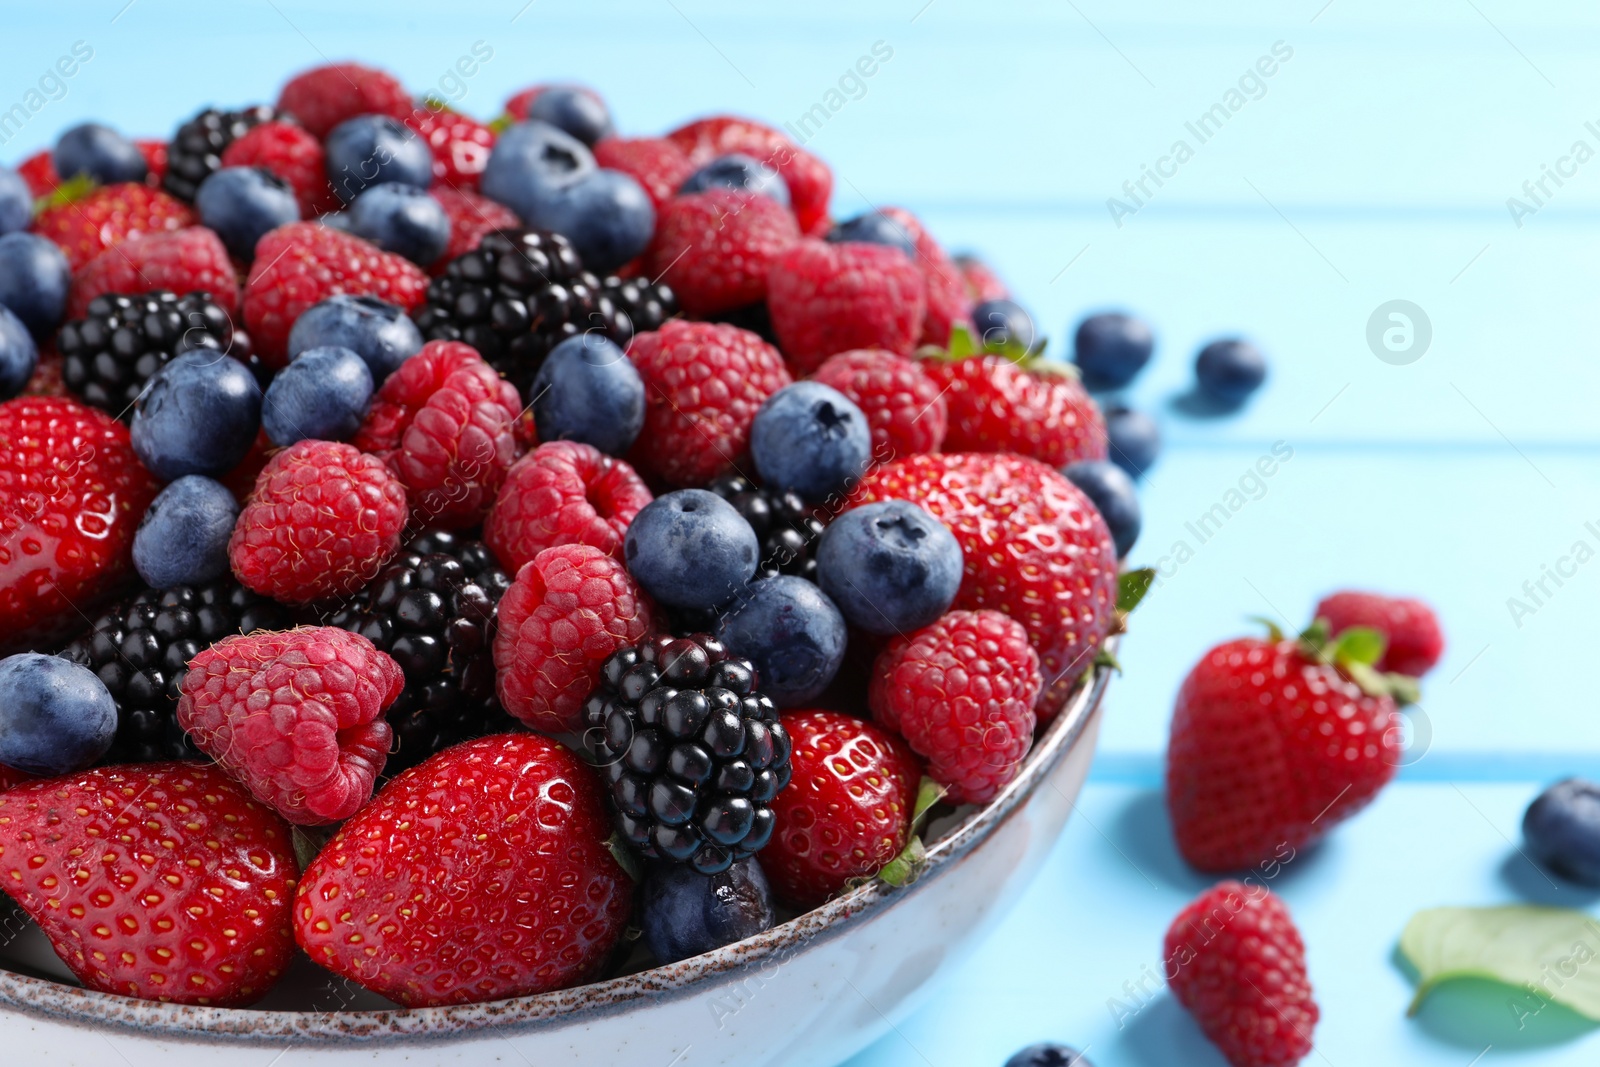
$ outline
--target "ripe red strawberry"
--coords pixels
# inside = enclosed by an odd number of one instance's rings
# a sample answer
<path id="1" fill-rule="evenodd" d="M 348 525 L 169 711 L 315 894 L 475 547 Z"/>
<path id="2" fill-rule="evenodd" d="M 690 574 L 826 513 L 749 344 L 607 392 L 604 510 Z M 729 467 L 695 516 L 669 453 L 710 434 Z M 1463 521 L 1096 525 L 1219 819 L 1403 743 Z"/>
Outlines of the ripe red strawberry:
<path id="1" fill-rule="evenodd" d="M 628 354 L 645 383 L 647 407 L 644 429 L 628 458 L 635 468 L 678 486 L 702 486 L 735 467 L 747 449 L 751 421 L 766 398 L 792 381 L 779 352 L 754 334 L 732 326 L 673 319 L 657 330 L 635 336 Z"/>
<path id="2" fill-rule="evenodd" d="M 601 167 L 626 173 L 635 178 L 650 197 L 659 219 L 666 206 L 677 194 L 677 190 L 696 168 L 687 155 L 676 143 L 665 138 L 626 138 L 608 137 L 594 146 L 594 156 Z"/>
<path id="3" fill-rule="evenodd" d="M 1307 974 L 1304 943 L 1285 904 L 1267 889 L 1226 880 L 1200 895 L 1180 912 L 1165 935 L 1164 956 L 1170 989 L 1233 1067 L 1292 1067 L 1312 1051 L 1312 1034 L 1320 1015 Z"/>
<path id="4" fill-rule="evenodd" d="M 426 295 L 427 275 L 403 257 L 383 251 L 361 239 L 315 223 L 301 222 L 279 227 L 261 238 L 244 294 L 244 321 L 257 347 L 257 353 L 269 367 L 281 367 L 286 361 L 287 336 L 295 320 L 309 307 L 336 294 L 371 295 L 408 310 L 419 304 Z"/>
<path id="5" fill-rule="evenodd" d="M 567 544 L 586 544 L 621 560 L 624 533 L 636 514 L 654 497 L 630 464 L 602 453 L 591 445 L 569 441 L 556 441 L 540 445 L 513 466 L 484 525 L 484 538 L 508 573 L 514 574 L 546 548 Z"/>
<path id="6" fill-rule="evenodd" d="M 904 209 L 896 207 L 881 208 L 882 214 L 899 224 L 915 244 L 917 253 L 916 263 L 925 280 L 926 309 L 922 326 L 921 343 L 943 347 L 949 343 L 952 328 L 958 323 L 970 323 L 974 304 L 968 293 L 960 270 L 916 217 Z"/>
<path id="7" fill-rule="evenodd" d="M 293 955 L 291 899 L 298 873 L 289 827 L 214 767 L 192 761 L 107 767 L 18 785 L 0 794 L 0 883 L 46 934 L 62 962 L 90 989 L 146 999 L 212 1006 L 245 1005 L 263 996 L 277 981 Z"/>
<path id="8" fill-rule="evenodd" d="M 482 738 L 447 749 L 397 778 L 338 832 L 305 870 L 294 904 L 295 938 L 315 963 L 408 1007 L 487 1001 L 560 989 L 585 980 L 600 967 L 627 928 L 633 885 L 606 845 L 611 830 L 597 773 L 562 745 L 536 734 L 505 734 Z"/>
<path id="9" fill-rule="evenodd" d="M 500 602 L 494 650 L 498 694 L 505 710 L 533 729 L 548 733 L 580 732 L 582 704 L 597 685 L 604 661 L 619 648 L 635 644 L 652 631 L 651 604 L 620 562 L 597 547 L 569 544 L 543 550 L 521 569 Z"/>
<path id="10" fill-rule="evenodd" d="M 27 158 L 16 168 L 18 173 L 25 181 L 35 199 L 46 197 L 60 185 L 60 179 L 54 167 L 52 150 L 44 149 Z"/>
<path id="11" fill-rule="evenodd" d="M 67 318 L 83 318 L 92 299 L 106 293 L 131 294 L 157 289 L 171 290 L 181 296 L 195 292 L 208 292 L 215 303 L 231 316 L 239 310 L 239 281 L 225 247 L 214 232 L 200 225 L 171 232 L 163 232 L 134 237 L 100 253 L 75 273 L 70 294 Z"/>
<path id="12" fill-rule="evenodd" d="M 829 711 L 793 711 L 781 717 L 792 743 L 790 784 L 772 802 L 778 830 L 761 855 L 761 865 L 777 895 L 795 906 L 810 909 L 843 889 L 852 878 L 871 877 L 898 856 L 907 843 L 922 769 L 907 745 L 896 736 L 861 719 Z"/>
<path id="13" fill-rule="evenodd" d="M 921 631 L 892 638 L 878 657 L 869 688 L 869 702 L 876 720 L 899 733 L 928 764 L 929 774 L 948 789 L 957 803 L 985 803 L 1015 778 L 1031 745 L 1035 723 L 1034 707 L 1043 684 L 1038 656 L 1029 644 L 1027 630 L 1015 619 L 996 611 L 952 611 Z"/>
<path id="14" fill-rule="evenodd" d="M 133 142 L 144 157 L 147 165 L 146 184 L 156 187 L 161 187 L 167 168 L 168 142 L 142 139 Z"/>
<path id="15" fill-rule="evenodd" d="M 32 228 L 35 232 L 52 240 L 61 247 L 73 271 L 77 271 L 103 251 L 137 235 L 180 229 L 194 225 L 197 219 L 190 206 L 164 192 L 141 183 L 122 183 L 93 188 L 80 197 L 47 207 L 35 217 Z"/>
<path id="16" fill-rule="evenodd" d="M 408 112 L 404 122 L 426 141 L 433 153 L 435 188 L 449 187 L 476 192 L 496 137 L 494 131 L 477 120 L 444 107 L 425 106 Z"/>
<path id="17" fill-rule="evenodd" d="M 688 156 L 693 167 L 698 167 L 717 157 L 733 153 L 746 154 L 773 167 L 785 180 L 798 226 L 806 235 L 819 236 L 828 228 L 828 204 L 833 182 L 831 172 L 820 159 L 794 144 L 781 132 L 755 121 L 731 116 L 713 116 L 692 122 L 667 134 Z"/>
<path id="18" fill-rule="evenodd" d="M 1062 475 L 1036 461 L 1012 454 L 967 454 L 915 455 L 869 470 L 852 497 L 852 505 L 899 498 L 921 505 L 947 525 L 963 548 L 965 574 L 953 608 L 1001 610 L 1022 622 L 1040 659 L 1045 685 L 1036 711 L 1043 721 L 1053 716 L 1077 679 L 1087 670 L 1115 620 L 1117 562 L 1110 534 L 1094 505 Z"/>
<path id="19" fill-rule="evenodd" d="M 960 272 L 969 298 L 974 305 L 990 300 L 1010 298 L 1010 292 L 1008 288 L 988 265 L 972 255 L 957 255 L 953 261 Z"/>
<path id="20" fill-rule="evenodd" d="M 443 273 L 451 260 L 478 247 L 484 236 L 498 229 L 520 228 L 520 219 L 508 208 L 476 193 L 463 191 L 448 185 L 437 184 L 428 191 L 445 211 L 451 226 L 450 238 L 445 251 L 429 270 L 435 275 Z"/>
<path id="21" fill-rule="evenodd" d="M 407 511 L 405 488 L 383 462 L 346 444 L 305 439 L 275 454 L 264 467 L 232 533 L 228 553 L 234 574 L 246 587 L 289 604 L 305 604 L 327 597 L 352 593 L 368 582 L 399 548 Z"/>
<path id="22" fill-rule="evenodd" d="M 949 415 L 941 387 L 924 370 L 922 364 L 881 349 L 858 349 L 831 356 L 811 375 L 812 379 L 835 388 L 861 408 L 872 431 L 873 455 L 881 460 L 940 450 L 946 436 Z"/>
<path id="23" fill-rule="evenodd" d="M 176 711 L 177 722 L 201 749 L 260 800 L 293 824 L 312 825 L 340 821 L 355 813 L 370 797 L 389 750 L 393 732 L 381 716 L 405 686 L 400 666 L 363 636 L 333 627 L 315 626 L 280 632 L 264 631 L 229 637 L 203 650 L 189 661 Z"/>
<path id="24" fill-rule="evenodd" d="M 523 406 L 516 388 L 499 376 L 471 346 L 459 342 L 431 341 L 398 368 L 382 385 L 353 444 L 383 459 L 408 490 L 416 526 L 456 529 L 477 525 L 483 520 L 520 452 L 513 426 Z"/>
<path id="25" fill-rule="evenodd" d="M 942 390 L 949 410 L 949 427 L 944 444 L 949 451 L 1014 452 L 1058 468 L 1083 459 L 1105 460 L 1109 449 L 1104 420 L 1097 404 L 1073 374 L 1061 365 L 1033 358 L 1020 364 L 1004 354 L 974 354 L 964 358 L 928 357 L 919 362 Z"/>
<path id="26" fill-rule="evenodd" d="M 221 158 L 224 166 L 251 166 L 266 169 L 285 181 L 294 190 L 302 218 L 308 220 L 339 209 L 341 203 L 326 175 L 324 152 L 320 141 L 300 126 L 283 121 L 270 121 L 256 125 L 234 141 L 224 150 Z"/>
<path id="27" fill-rule="evenodd" d="M 1402 741 L 1401 720 L 1394 700 L 1362 666 L 1377 656 L 1376 639 L 1365 658 L 1348 637 L 1331 647 L 1312 631 L 1300 638 L 1242 638 L 1220 644 L 1207 652 L 1186 678 L 1176 698 L 1167 757 L 1166 800 L 1179 850 L 1192 866 L 1213 871 L 1242 869 L 1307 846 L 1370 802 L 1397 771 Z M 1373 692 L 1366 691 L 1353 678 L 1360 676 Z"/>
<path id="28" fill-rule="evenodd" d="M 115 592 L 131 574 L 132 537 L 158 487 L 132 450 L 127 427 L 105 413 L 68 398 L 18 398 L 0 404 L 0 651 L 19 646 L 53 647 L 50 642 L 68 628 L 83 624 L 82 612 L 100 598 Z"/>
<path id="29" fill-rule="evenodd" d="M 1420 677 L 1436 665 L 1444 651 L 1444 639 L 1437 617 L 1426 603 L 1418 599 L 1390 597 L 1379 594 L 1344 590 L 1326 597 L 1317 606 L 1315 617 L 1327 619 L 1333 637 L 1353 626 L 1368 627 L 1386 635 L 1386 647 L 1383 655 L 1375 665 L 1376 670 Z"/>
<path id="30" fill-rule="evenodd" d="M 307 131 L 319 139 L 324 139 L 333 128 L 346 119 L 365 114 L 380 114 L 403 120 L 414 110 L 411 99 L 399 81 L 387 73 L 355 63 L 346 62 L 315 67 L 298 74 L 284 85 L 277 102 L 278 111 L 291 113 Z"/>
<path id="31" fill-rule="evenodd" d="M 920 271 L 900 250 L 881 245 L 853 242 L 834 244 L 807 238 L 791 246 L 775 261 L 768 279 L 768 309 L 781 348 L 795 374 L 808 375 L 830 355 L 857 348 L 882 348 L 901 355 L 910 355 L 920 335 L 925 309 L 924 282 Z"/>
<path id="32" fill-rule="evenodd" d="M 741 190 L 715 189 L 675 198 L 665 206 L 647 257 L 646 274 L 671 286 L 686 314 L 707 316 L 761 302 L 766 299 L 768 274 L 779 255 L 800 239 L 792 214 L 770 197 Z"/>

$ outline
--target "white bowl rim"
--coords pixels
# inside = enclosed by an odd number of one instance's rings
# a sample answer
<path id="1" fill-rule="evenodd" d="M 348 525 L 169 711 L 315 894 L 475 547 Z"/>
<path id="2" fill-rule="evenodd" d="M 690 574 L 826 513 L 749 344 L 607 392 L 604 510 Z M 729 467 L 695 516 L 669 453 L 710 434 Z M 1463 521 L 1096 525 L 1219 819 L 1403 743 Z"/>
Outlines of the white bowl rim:
<path id="1" fill-rule="evenodd" d="M 776 968 L 812 943 L 832 939 L 932 883 L 1012 816 L 1078 741 L 1101 702 L 1113 671 L 1098 666 L 1069 696 L 1028 755 L 1021 773 L 987 804 L 969 815 L 949 834 L 928 847 L 928 865 L 915 883 L 896 889 L 876 880 L 832 899 L 813 910 L 743 941 L 673 964 L 562 990 L 483 1003 L 417 1008 L 313 1012 L 211 1007 L 156 1002 L 100 992 L 0 969 L 0 1014 L 6 1011 L 171 1040 L 322 1047 L 354 1044 L 388 1044 L 459 1039 L 493 1029 L 497 1035 L 558 1029 L 621 1013 L 638 1004 L 678 998 L 736 981 L 748 970 Z"/>

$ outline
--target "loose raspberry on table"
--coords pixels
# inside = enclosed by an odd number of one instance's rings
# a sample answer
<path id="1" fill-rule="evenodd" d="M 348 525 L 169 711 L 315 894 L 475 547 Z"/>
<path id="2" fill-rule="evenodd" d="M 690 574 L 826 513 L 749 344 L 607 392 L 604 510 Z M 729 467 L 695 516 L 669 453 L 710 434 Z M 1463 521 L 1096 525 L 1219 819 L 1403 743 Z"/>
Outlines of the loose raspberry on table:
<path id="1" fill-rule="evenodd" d="M 882 348 L 900 355 L 910 355 L 920 337 L 926 304 L 922 273 L 901 250 L 882 245 L 854 242 L 835 244 L 807 238 L 791 246 L 775 260 L 768 281 L 768 306 L 779 345 L 795 374 L 807 375 L 831 355 L 857 348 Z"/>
<path id="2" fill-rule="evenodd" d="M 222 240 L 208 228 L 199 226 L 133 237 L 99 254 L 74 275 L 66 318 L 83 319 L 93 298 L 107 293 L 134 294 L 166 289 L 181 296 L 204 291 L 231 317 L 239 311 L 240 282 Z"/>
<path id="3" fill-rule="evenodd" d="M 547 548 L 576 543 L 590 545 L 621 561 L 624 533 L 638 511 L 654 498 L 651 492 L 630 465 L 581 442 L 557 441 L 540 445 L 513 466 L 484 525 L 484 538 L 508 572 L 513 574 Z"/>
<path id="4" fill-rule="evenodd" d="M 790 212 L 770 197 L 743 190 L 711 189 L 672 199 L 663 210 L 647 258 L 646 274 L 671 286 L 686 314 L 706 316 L 762 302 L 767 296 L 767 279 L 773 262 L 801 236 Z"/>
<path id="5" fill-rule="evenodd" d="M 940 450 L 946 436 L 948 417 L 946 402 L 940 387 L 924 370 L 922 364 L 881 349 L 857 349 L 830 356 L 810 377 L 839 391 L 863 410 L 872 432 L 873 455 L 881 460 Z"/>
<path id="6" fill-rule="evenodd" d="M 327 177 L 324 151 L 318 138 L 298 125 L 277 120 L 260 123 L 235 140 L 223 151 L 221 159 L 224 167 L 249 166 L 263 168 L 284 180 L 294 191 L 302 219 L 309 220 L 340 209 L 341 202 Z"/>

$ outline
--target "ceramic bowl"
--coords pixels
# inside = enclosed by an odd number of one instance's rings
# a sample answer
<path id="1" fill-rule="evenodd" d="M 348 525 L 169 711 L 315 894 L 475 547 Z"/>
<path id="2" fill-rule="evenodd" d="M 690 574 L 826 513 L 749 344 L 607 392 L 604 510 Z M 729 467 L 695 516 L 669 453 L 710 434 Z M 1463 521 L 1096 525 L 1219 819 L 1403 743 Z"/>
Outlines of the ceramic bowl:
<path id="1" fill-rule="evenodd" d="M 749 940 L 686 961 L 563 991 L 478 1005 L 400 1010 L 301 961 L 264 1003 L 246 1010 L 156 1004 L 76 987 L 40 932 L 14 911 L 0 925 L 0 1063 L 86 1067 L 215 1067 L 219 1057 L 240 1067 L 381 1065 L 633 1065 L 639 1067 L 706 1065 L 822 1067 L 839 1063 L 884 1034 L 918 1004 L 920 994 L 964 959 L 1030 881 L 1061 832 L 1091 764 L 1109 671 L 1074 691 L 1030 754 L 1021 775 L 991 802 L 947 824 L 930 826 L 929 864 L 921 879 L 902 889 L 873 882 Z"/>

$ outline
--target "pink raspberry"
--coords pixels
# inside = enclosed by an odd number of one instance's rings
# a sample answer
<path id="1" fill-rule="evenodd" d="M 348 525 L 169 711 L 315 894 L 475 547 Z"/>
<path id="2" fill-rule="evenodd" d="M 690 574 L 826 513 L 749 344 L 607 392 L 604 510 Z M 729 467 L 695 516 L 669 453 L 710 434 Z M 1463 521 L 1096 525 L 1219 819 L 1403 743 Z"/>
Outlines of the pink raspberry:
<path id="1" fill-rule="evenodd" d="M 829 357 L 811 377 L 840 391 L 863 411 L 871 428 L 874 457 L 880 462 L 907 455 L 939 451 L 946 434 L 948 422 L 946 402 L 940 387 L 924 370 L 921 364 L 881 349 L 857 349 Z"/>
<path id="2" fill-rule="evenodd" d="M 664 138 L 629 138 L 607 137 L 594 146 L 595 160 L 601 167 L 626 173 L 635 178 L 650 197 L 659 218 L 668 203 L 676 196 L 677 190 L 695 169 L 682 149 L 673 142 Z"/>
<path id="3" fill-rule="evenodd" d="M 653 495 L 630 465 L 584 443 L 557 440 L 539 446 L 513 466 L 484 525 L 484 537 L 504 567 L 512 575 L 546 548 L 573 543 L 590 545 L 620 560 L 624 533 L 638 511 L 653 499 Z"/>
<path id="4" fill-rule="evenodd" d="M 926 304 L 924 276 L 900 249 L 859 242 L 830 243 L 806 238 L 793 245 L 776 259 L 768 279 L 768 308 L 779 345 L 795 374 L 807 375 L 831 355 L 856 348 L 883 348 L 901 355 L 910 355 L 921 335 Z"/>
<path id="5" fill-rule="evenodd" d="M 721 188 L 674 198 L 661 212 L 648 258 L 648 275 L 671 286 L 686 314 L 704 317 L 762 302 L 766 298 L 768 273 L 777 256 L 798 240 L 800 235 L 792 214 L 767 195 Z"/>
<path id="6" fill-rule="evenodd" d="M 263 631 L 227 638 L 195 655 L 182 681 L 177 720 L 199 747 L 262 802 L 294 824 L 315 825 L 347 819 L 368 800 L 388 754 L 392 733 L 382 714 L 399 695 L 405 682 L 399 665 L 364 637 L 334 627 L 306 627 L 284 632 Z"/>
<path id="7" fill-rule="evenodd" d="M 879 655 L 869 689 L 869 705 L 877 721 L 899 732 L 927 762 L 930 775 L 946 787 L 956 802 L 983 803 L 993 798 L 1017 773 L 1031 745 L 1035 720 L 1034 706 L 1043 685 L 1039 659 L 1022 624 L 997 610 L 953 611 L 922 630 L 893 638 Z"/>
<path id="8" fill-rule="evenodd" d="M 416 525 L 458 529 L 478 525 L 490 508 L 520 450 L 513 427 L 522 407 L 517 389 L 500 377 L 469 344 L 449 341 L 431 341 L 390 375 L 374 398 L 365 421 L 352 443 L 383 460 L 409 490 Z"/>
<path id="9" fill-rule="evenodd" d="M 230 537 L 229 554 L 234 574 L 246 587 L 289 604 L 305 604 L 326 597 L 353 593 L 373 577 L 399 548 L 407 511 L 405 487 L 380 460 L 344 443 L 304 440 L 274 455 L 262 470 Z"/>
<path id="10" fill-rule="evenodd" d="M 101 295 L 138 293 L 167 288 L 180 296 L 205 291 L 222 310 L 232 317 L 239 309 L 240 287 L 230 257 L 220 238 L 208 228 L 196 226 L 174 231 L 165 231 L 132 237 L 100 253 L 74 274 L 68 308 L 68 318 L 85 318 L 90 301 Z"/>
<path id="11" fill-rule="evenodd" d="M 638 643 L 652 630 L 651 604 L 620 562 L 593 546 L 571 544 L 546 549 L 522 568 L 501 601 L 494 650 L 498 694 L 505 709 L 531 728 L 548 733 L 581 731 L 581 706 L 598 682 L 604 661 L 619 648 Z"/>
<path id="12" fill-rule="evenodd" d="M 901 207 L 881 208 L 882 214 L 899 224 L 912 239 L 917 252 L 916 263 L 925 280 L 926 308 L 923 321 L 921 343 L 943 347 L 948 345 L 953 326 L 958 322 L 971 323 L 974 305 L 961 270 L 915 216 Z"/>

